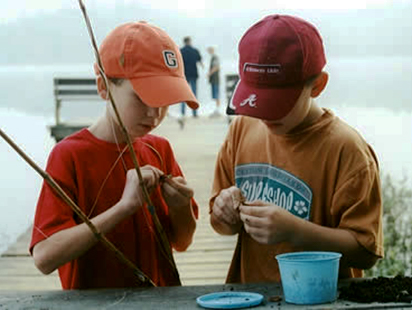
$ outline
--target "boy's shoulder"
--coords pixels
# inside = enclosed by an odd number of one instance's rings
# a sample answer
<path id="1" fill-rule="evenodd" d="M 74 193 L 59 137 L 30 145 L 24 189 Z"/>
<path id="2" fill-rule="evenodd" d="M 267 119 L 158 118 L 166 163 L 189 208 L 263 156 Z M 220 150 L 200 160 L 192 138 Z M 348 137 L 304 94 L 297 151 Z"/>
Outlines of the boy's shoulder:
<path id="1" fill-rule="evenodd" d="M 110 145 L 107 142 L 99 140 L 92 135 L 86 128 L 81 130 L 68 136 L 55 145 L 54 149 L 57 151 L 65 151 L 69 150 L 76 151 L 80 151 L 83 149 L 87 149 L 90 151 L 94 146 L 99 147 L 99 145 L 104 147 Z M 170 143 L 166 138 L 162 137 L 152 134 L 148 134 L 144 136 L 136 139 L 137 143 L 149 144 L 153 146 L 165 148 L 170 148 Z M 112 145 L 109 146 L 113 147 Z"/>
<path id="2" fill-rule="evenodd" d="M 60 141 L 56 143 L 53 149 L 56 150 L 61 150 L 73 148 L 74 146 L 86 141 L 89 139 L 86 139 L 87 135 L 87 130 L 88 129 L 84 128 L 67 136 Z"/>
<path id="3" fill-rule="evenodd" d="M 340 144 L 349 148 L 356 148 L 368 146 L 368 144 L 362 135 L 352 126 L 328 109 L 324 109 L 325 112 L 321 119 L 305 130 L 307 133 L 300 136 L 306 138 L 308 133 L 310 135 L 316 133 L 317 139 L 318 139 L 330 142 L 334 145 Z M 230 130 L 232 136 L 255 136 L 259 132 L 266 132 L 264 123 L 258 119 L 251 117 L 241 116 L 237 116 L 232 120 L 229 131 Z"/>
<path id="4" fill-rule="evenodd" d="M 146 134 L 146 135 L 138 139 L 142 142 L 147 143 L 154 145 L 165 147 L 170 147 L 170 144 L 168 140 L 164 137 L 153 134 Z"/>
<path id="5" fill-rule="evenodd" d="M 259 126 L 262 124 L 261 120 L 256 118 L 239 115 L 238 115 L 234 117 L 233 118 L 230 124 L 230 128 L 233 129 L 237 130 L 241 128 L 247 128 Z"/>
<path id="6" fill-rule="evenodd" d="M 229 129 L 229 132 L 234 136 L 250 134 L 252 134 L 265 126 L 261 120 L 256 118 L 238 115 L 234 117 L 231 121 Z"/>
<path id="7" fill-rule="evenodd" d="M 339 153 L 341 158 L 345 158 L 348 164 L 353 168 L 367 166 L 371 164 L 376 164 L 378 167 L 378 160 L 374 150 L 358 130 L 339 117 L 335 116 L 331 125 L 324 135 L 324 145 L 328 145 L 335 152 Z"/>
<path id="8" fill-rule="evenodd" d="M 136 146 L 138 147 L 142 146 L 143 147 L 148 147 L 155 150 L 157 152 L 168 155 L 168 154 L 173 153 L 172 147 L 169 141 L 164 137 L 153 134 L 146 134 L 146 135 L 142 137 L 137 139 L 137 140 L 140 145 Z"/>
<path id="9" fill-rule="evenodd" d="M 339 117 L 334 115 L 332 112 L 328 111 L 333 117 L 330 127 L 330 130 L 325 131 L 328 133 L 328 139 L 333 139 L 347 144 L 356 146 L 357 145 L 366 145 L 367 143 L 363 136 L 359 132 L 355 127 L 349 125 L 346 121 Z"/>
<path id="10" fill-rule="evenodd" d="M 83 129 L 66 137 L 57 143 L 52 149 L 48 157 L 48 164 L 54 163 L 54 165 L 59 164 L 69 165 L 69 163 L 73 162 L 73 159 L 83 152 L 87 155 L 90 154 L 90 149 L 87 137 L 87 129 Z"/>

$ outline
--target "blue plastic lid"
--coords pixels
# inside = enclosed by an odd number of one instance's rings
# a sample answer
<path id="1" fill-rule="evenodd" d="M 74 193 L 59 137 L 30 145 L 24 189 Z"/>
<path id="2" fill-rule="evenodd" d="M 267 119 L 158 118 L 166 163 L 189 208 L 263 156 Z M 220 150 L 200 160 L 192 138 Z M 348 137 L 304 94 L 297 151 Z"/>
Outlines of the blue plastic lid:
<path id="1" fill-rule="evenodd" d="M 203 295 L 197 298 L 197 302 L 201 307 L 215 309 L 236 309 L 255 306 L 259 305 L 263 299 L 263 295 L 257 293 L 243 292 L 235 292 L 220 292 Z"/>

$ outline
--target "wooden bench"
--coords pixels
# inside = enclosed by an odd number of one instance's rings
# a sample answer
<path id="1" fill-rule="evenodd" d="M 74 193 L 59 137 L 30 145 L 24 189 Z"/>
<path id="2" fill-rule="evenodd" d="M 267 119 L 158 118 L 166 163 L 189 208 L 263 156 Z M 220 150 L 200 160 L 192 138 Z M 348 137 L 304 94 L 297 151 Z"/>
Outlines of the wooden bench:
<path id="1" fill-rule="evenodd" d="M 63 123 L 61 120 L 61 109 L 63 101 L 67 102 L 80 101 L 101 100 L 97 92 L 96 83 L 95 78 L 83 78 L 61 77 L 55 77 L 53 80 L 54 88 L 55 110 L 55 125 L 51 126 L 51 134 L 55 139 L 58 142 L 68 135 L 69 135 L 81 129 L 90 125 L 91 124 L 73 124 Z"/>
<path id="2" fill-rule="evenodd" d="M 58 142 L 67 136 L 85 127 L 87 127 L 91 124 L 73 124 L 65 123 L 61 121 L 61 109 L 63 101 L 67 102 L 76 101 L 89 101 L 93 100 L 96 101 L 101 100 L 97 92 L 96 81 L 94 77 L 86 78 L 58 77 L 53 78 L 54 87 L 55 109 L 55 125 L 50 126 L 51 134 L 57 142 Z M 225 85 L 227 106 L 229 103 L 239 78 L 238 74 L 227 74 L 225 77 Z M 229 123 L 232 117 L 228 117 L 228 121 Z"/>

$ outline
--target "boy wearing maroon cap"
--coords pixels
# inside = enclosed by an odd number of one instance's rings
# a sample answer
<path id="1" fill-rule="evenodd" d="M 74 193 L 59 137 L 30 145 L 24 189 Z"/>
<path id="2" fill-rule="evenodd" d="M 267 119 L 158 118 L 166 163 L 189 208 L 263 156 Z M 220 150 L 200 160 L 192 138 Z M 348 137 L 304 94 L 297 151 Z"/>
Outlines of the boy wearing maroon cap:
<path id="1" fill-rule="evenodd" d="M 109 87 L 122 120 L 132 140 L 143 178 L 148 189 L 159 220 L 166 234 L 171 247 L 181 252 L 190 245 L 195 228 L 198 208 L 193 198 L 193 190 L 186 182 L 168 141 L 148 133 L 158 126 L 166 115 L 168 105 L 185 102 L 192 108 L 197 108 L 198 104 L 184 77 L 183 61 L 178 47 L 163 30 L 144 22 L 121 24 L 105 38 L 99 50 L 103 67 L 109 79 Z M 104 115 L 90 127 L 73 134 L 56 145 L 50 155 L 46 170 L 53 177 L 96 227 L 99 233 L 105 235 L 123 254 L 158 286 L 179 284 L 179 279 L 172 269 L 169 259 L 160 247 L 149 212 L 145 206 L 145 201 L 126 141 L 112 106 L 108 104 Z M 30 249 L 36 265 L 43 273 L 48 274 L 58 268 L 62 287 L 68 289 L 136 287 L 137 281 L 133 271 L 102 245 L 91 231 L 58 196 L 48 184 L 44 184 L 38 201 Z M 108 93 L 102 78 L 96 69 L 98 92 L 103 99 L 107 101 Z M 159 179 L 163 175 L 173 175 L 174 187 L 165 182 L 160 185 Z"/>
<path id="2" fill-rule="evenodd" d="M 285 15 L 270 15 L 258 22 L 246 31 L 239 44 L 239 68 L 240 78 L 227 112 L 231 114 L 241 115 L 233 121 L 217 158 L 210 208 L 211 224 L 218 233 L 226 235 L 238 234 L 238 241 L 227 278 L 227 282 L 258 282 L 281 281 L 275 256 L 282 253 L 301 251 L 335 251 L 343 254 L 340 266 L 340 278 L 362 277 L 362 269 L 370 268 L 383 255 L 382 216 L 381 192 L 377 158 L 372 149 L 356 131 L 337 117 L 329 110 L 318 107 L 313 99 L 319 96 L 327 84 L 328 76 L 323 70 L 326 61 L 321 37 L 313 25 L 299 18 Z"/>

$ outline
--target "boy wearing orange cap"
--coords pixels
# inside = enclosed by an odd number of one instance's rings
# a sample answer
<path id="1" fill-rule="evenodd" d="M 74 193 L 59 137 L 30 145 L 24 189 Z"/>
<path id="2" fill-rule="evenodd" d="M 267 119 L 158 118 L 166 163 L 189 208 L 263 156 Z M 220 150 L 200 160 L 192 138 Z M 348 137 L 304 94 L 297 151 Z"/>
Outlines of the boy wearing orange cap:
<path id="1" fill-rule="evenodd" d="M 313 99 L 319 96 L 327 84 L 328 76 L 323 70 L 326 61 L 321 37 L 313 25 L 299 18 L 285 15 L 270 15 L 255 24 L 246 31 L 239 44 L 239 70 L 240 78 L 227 112 L 239 115 L 232 123 L 217 158 L 210 208 L 211 224 L 218 233 L 226 235 L 238 234 L 238 241 L 227 278 L 227 282 L 262 282 L 281 281 L 275 256 L 282 253 L 301 251 L 331 251 L 343 253 L 340 268 L 340 278 L 362 276 L 362 269 L 370 268 L 383 255 L 382 214 L 381 192 L 377 158 L 372 149 L 356 131 L 328 110 L 318 107 Z"/>
<path id="2" fill-rule="evenodd" d="M 185 101 L 193 109 L 198 108 L 198 102 L 189 87 L 184 76 L 182 58 L 178 47 L 163 30 L 144 22 L 135 22 L 121 25 L 113 30 L 105 39 L 100 48 L 102 64 L 109 81 L 110 89 L 122 120 L 132 139 L 144 181 L 149 190 L 158 217 L 173 249 L 183 251 L 190 245 L 195 228 L 198 208 L 193 198 L 193 190 L 186 182 L 167 140 L 148 133 L 160 124 L 166 114 L 169 105 Z M 167 257 L 162 253 L 155 235 L 153 223 L 146 207 L 139 181 L 121 129 L 111 105 L 108 103 L 105 114 L 90 127 L 73 134 L 56 145 L 50 155 L 46 170 L 90 219 L 100 233 L 104 235 L 131 261 L 158 286 L 177 285 L 180 281 L 172 271 Z M 134 273 L 101 244 L 90 230 L 55 193 L 45 182 L 38 201 L 30 249 L 36 265 L 46 275 L 58 268 L 62 287 L 68 289 L 135 287 L 137 282 Z M 98 93 L 107 101 L 108 93 L 102 78 L 96 69 Z M 171 175 L 180 190 L 167 184 L 158 182 L 161 175 Z"/>

